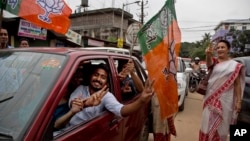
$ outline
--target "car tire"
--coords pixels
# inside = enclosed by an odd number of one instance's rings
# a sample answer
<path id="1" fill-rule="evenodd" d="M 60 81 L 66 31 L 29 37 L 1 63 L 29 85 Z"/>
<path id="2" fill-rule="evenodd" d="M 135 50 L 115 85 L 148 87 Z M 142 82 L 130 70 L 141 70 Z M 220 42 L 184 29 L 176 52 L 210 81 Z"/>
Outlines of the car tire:
<path id="1" fill-rule="evenodd" d="M 183 111 L 184 110 L 184 106 L 185 96 L 184 99 L 182 103 L 179 108 L 179 111 Z"/>
<path id="2" fill-rule="evenodd" d="M 149 120 L 148 117 L 145 121 L 140 134 L 139 141 L 148 141 L 149 131 Z"/>
<path id="3" fill-rule="evenodd" d="M 198 81 L 196 80 L 189 80 L 191 81 L 189 85 L 189 92 L 194 93 L 196 90 L 198 85 Z"/>
<path id="4" fill-rule="evenodd" d="M 188 88 L 187 86 L 185 92 L 186 94 L 184 95 L 188 96 Z"/>

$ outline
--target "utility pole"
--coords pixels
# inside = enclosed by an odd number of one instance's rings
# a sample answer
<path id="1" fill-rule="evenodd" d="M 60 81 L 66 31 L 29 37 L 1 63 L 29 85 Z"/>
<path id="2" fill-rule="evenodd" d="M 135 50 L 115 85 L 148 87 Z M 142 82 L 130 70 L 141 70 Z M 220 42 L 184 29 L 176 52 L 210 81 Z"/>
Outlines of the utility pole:
<path id="1" fill-rule="evenodd" d="M 145 0 L 142 0 L 140 4 L 139 4 L 141 7 L 141 14 L 139 15 L 142 26 L 144 23 L 144 18 L 146 15 L 144 13 L 145 6 L 148 4 L 148 0 L 147 0 L 145 4 L 144 1 Z"/>
<path id="2" fill-rule="evenodd" d="M 125 6 L 137 3 L 137 4 L 141 2 L 139 1 L 135 1 L 133 2 L 124 4 L 123 2 L 122 9 L 122 14 L 121 21 L 120 32 L 120 36 L 117 41 L 117 47 L 122 48 L 123 46 L 123 40 L 124 42 L 123 37 L 123 27 L 124 13 L 124 8 Z"/>

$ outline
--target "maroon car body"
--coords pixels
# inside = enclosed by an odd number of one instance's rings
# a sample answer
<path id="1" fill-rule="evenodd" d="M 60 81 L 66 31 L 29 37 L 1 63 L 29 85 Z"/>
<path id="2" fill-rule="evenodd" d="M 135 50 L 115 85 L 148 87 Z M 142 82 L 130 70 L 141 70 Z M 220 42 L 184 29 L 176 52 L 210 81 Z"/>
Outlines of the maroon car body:
<path id="1" fill-rule="evenodd" d="M 110 90 L 121 103 L 128 103 L 133 101 L 139 97 L 139 94 L 128 101 L 122 101 L 120 84 L 117 76 L 116 63 L 115 59 L 129 59 L 131 56 L 126 55 L 102 52 L 100 51 L 91 51 L 82 49 L 66 48 L 26 48 L 22 49 L 18 49 L 0 50 L 0 82 L 2 86 L 0 88 L 0 140 L 24 140 L 28 141 L 35 140 L 58 140 L 71 141 L 75 140 L 94 141 L 138 141 L 141 136 L 142 130 L 147 120 L 149 112 L 149 105 L 146 106 L 130 116 L 122 118 L 114 115 L 106 110 L 101 113 L 101 114 L 85 123 L 80 124 L 69 129 L 56 136 L 53 137 L 53 122 L 52 117 L 59 102 L 68 90 L 68 86 L 75 72 L 79 67 L 80 64 L 86 60 L 90 60 L 97 64 L 101 59 L 109 65 L 110 71 L 109 84 L 110 82 Z M 147 77 L 138 60 L 134 57 L 132 57 L 134 60 L 137 74 L 144 83 Z"/>

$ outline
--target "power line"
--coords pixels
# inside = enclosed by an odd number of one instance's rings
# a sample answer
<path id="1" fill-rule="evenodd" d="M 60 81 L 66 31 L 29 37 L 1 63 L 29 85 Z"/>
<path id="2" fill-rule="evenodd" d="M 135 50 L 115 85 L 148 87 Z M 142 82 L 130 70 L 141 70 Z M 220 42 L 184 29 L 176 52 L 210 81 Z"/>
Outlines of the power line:
<path id="1" fill-rule="evenodd" d="M 213 31 L 213 29 L 208 29 L 206 30 L 184 30 L 185 32 L 196 32 L 209 31 Z M 180 29 L 181 29 L 181 28 L 180 27 Z M 183 31 L 183 30 L 182 30 L 182 31 Z"/>
<path id="2" fill-rule="evenodd" d="M 201 28 L 212 27 L 216 27 L 218 25 L 209 25 L 205 26 L 199 26 L 193 27 L 181 28 L 184 29 L 188 29 Z"/>

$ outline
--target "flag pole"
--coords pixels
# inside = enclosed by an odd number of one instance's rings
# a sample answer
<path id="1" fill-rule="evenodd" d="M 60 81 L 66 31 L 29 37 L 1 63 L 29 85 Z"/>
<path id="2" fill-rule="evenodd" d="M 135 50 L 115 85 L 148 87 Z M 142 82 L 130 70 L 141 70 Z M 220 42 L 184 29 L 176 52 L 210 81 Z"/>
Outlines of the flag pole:
<path id="1" fill-rule="evenodd" d="M 0 18 L 0 28 L 2 28 L 2 24 L 3 14 L 3 1 L 5 0 L 1 0 L 1 4 L 0 5 L 1 5 Z"/>
<path id="2" fill-rule="evenodd" d="M 6 5 L 6 0 L 1 0 L 0 2 L 1 2 L 0 6 L 1 5 L 0 9 L 1 7 L 0 14 L 0 28 L 2 28 L 3 14 L 3 10 L 5 3 Z"/>

